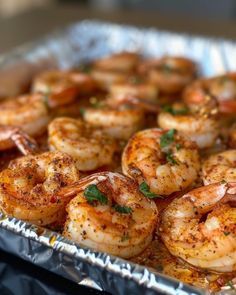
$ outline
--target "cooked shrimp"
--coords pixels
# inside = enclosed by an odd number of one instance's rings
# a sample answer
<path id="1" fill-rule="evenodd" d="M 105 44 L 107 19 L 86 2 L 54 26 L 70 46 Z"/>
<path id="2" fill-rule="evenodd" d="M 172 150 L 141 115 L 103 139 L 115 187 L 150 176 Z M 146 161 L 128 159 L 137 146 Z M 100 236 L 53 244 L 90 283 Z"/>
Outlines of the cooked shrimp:
<path id="1" fill-rule="evenodd" d="M 0 151 L 5 150 L 6 150 L 15 146 L 25 155 L 32 154 L 36 152 L 38 148 L 36 141 L 21 130 L 19 128 L 10 126 L 0 126 Z"/>
<path id="2" fill-rule="evenodd" d="M 51 150 L 58 150 L 66 153 L 70 155 L 75 159 L 76 163 L 78 169 L 82 171 L 88 171 L 96 169 L 101 166 L 108 165 L 112 163 L 113 155 L 116 149 L 115 141 L 103 133 L 100 129 L 92 127 L 81 120 L 72 119 L 72 118 L 61 117 L 55 119 L 50 123 L 48 128 L 49 134 L 49 146 Z"/>
<path id="3" fill-rule="evenodd" d="M 160 231 L 161 236 L 166 246 L 173 255 L 183 259 L 193 266 L 214 271 L 223 272 L 230 272 L 236 270 L 236 210 L 235 206 L 236 196 L 236 182 L 231 183 L 217 183 L 195 189 L 186 194 L 180 198 L 173 201 L 163 213 L 161 222 Z"/>
<path id="4" fill-rule="evenodd" d="M 169 94 L 174 94 L 182 91 L 184 87 L 196 77 L 197 72 L 197 68 L 195 63 L 189 59 L 181 57 L 166 56 L 159 59 L 154 59 L 148 60 L 141 64 L 139 68 L 139 72 L 144 75 L 148 75 L 150 82 L 156 85 L 161 92 Z"/>
<path id="5" fill-rule="evenodd" d="M 93 66 L 100 69 L 100 70 L 107 71 L 125 72 L 129 72 L 133 70 L 136 66 L 138 62 L 140 57 L 137 53 L 127 52 L 123 52 L 115 54 L 96 60 L 93 64 Z"/>
<path id="6" fill-rule="evenodd" d="M 116 54 L 101 59 L 96 61 L 93 65 L 91 72 L 92 76 L 102 89 L 108 90 L 112 84 L 117 83 L 123 83 L 127 81 L 135 68 L 139 59 L 139 55 L 135 53 L 124 52 Z"/>
<path id="7" fill-rule="evenodd" d="M 130 139 L 124 150 L 122 157 L 122 169 L 124 174 L 135 179 L 141 184 L 144 180 L 148 185 L 152 192 L 162 195 L 168 195 L 173 192 L 180 191 L 189 186 L 196 180 L 200 167 L 198 150 L 196 144 L 185 139 L 178 135 L 174 130 L 164 131 L 160 129 L 154 128 L 138 132 Z"/>
<path id="8" fill-rule="evenodd" d="M 228 150 L 211 156 L 203 163 L 202 168 L 202 173 L 203 181 L 205 185 L 207 184 L 219 182 L 223 180 L 229 182 L 236 182 L 236 150 Z"/>
<path id="9" fill-rule="evenodd" d="M 179 133 L 193 141 L 195 141 L 200 148 L 205 148 L 210 147 L 215 144 L 215 142 L 220 132 L 219 127 L 219 121 L 215 115 L 207 114 L 203 113 L 203 114 L 195 112 L 189 110 L 184 106 L 178 109 L 172 108 L 166 112 L 164 111 L 158 114 L 157 120 L 160 127 L 164 129 L 176 129 Z"/>
<path id="10" fill-rule="evenodd" d="M 201 79 L 197 80 L 191 84 L 187 87 L 184 93 L 183 99 L 190 107 L 194 107 L 196 105 L 201 104 L 202 100 L 204 100 L 205 96 L 209 95 L 215 97 L 219 104 L 219 108 L 221 113 L 229 114 L 236 112 L 236 73 L 227 73 L 227 74 L 207 79 Z"/>
<path id="11" fill-rule="evenodd" d="M 43 96 L 39 94 L 28 94 L 30 95 L 25 95 L 10 99 L 6 101 L 0 103 L 0 125 L 13 126 L 18 127 L 31 136 L 36 136 L 45 132 L 49 119 L 48 111 L 46 106 L 44 100 Z"/>
<path id="12" fill-rule="evenodd" d="M 33 92 L 44 94 L 49 106 L 53 108 L 59 106 L 67 104 L 73 102 L 78 95 L 90 94 L 94 91 L 96 86 L 94 80 L 90 76 L 86 74 L 81 72 L 71 71 L 53 70 L 55 71 L 50 71 L 44 72 L 40 74 L 34 79 L 32 88 Z"/>
<path id="13" fill-rule="evenodd" d="M 158 92 L 156 87 L 152 84 L 145 82 L 137 83 L 133 83 L 127 82 L 125 83 L 119 83 L 111 85 L 109 92 L 109 97 L 107 101 L 108 104 L 113 107 L 123 105 L 132 105 L 137 106 L 142 109 L 149 111 L 156 112 L 160 109 L 157 103 L 157 96 Z"/>
<path id="14" fill-rule="evenodd" d="M 130 136 L 143 127 L 144 121 L 144 114 L 142 110 L 137 109 L 133 109 L 121 108 L 117 109 L 106 107 L 100 109 L 96 109 L 92 108 L 86 109 L 83 116 L 85 121 L 95 127 L 98 127 L 102 129 L 104 133 L 114 138 L 119 139 L 127 140 Z"/>
<path id="15" fill-rule="evenodd" d="M 55 197 L 55 194 L 63 187 L 75 183 L 79 178 L 79 174 L 72 158 L 68 155 L 58 152 L 47 152 L 39 155 L 30 155 L 17 159 L 10 163 L 9 167 L 0 173 L 0 207 L 3 212 L 11 216 L 40 225 L 49 225 L 63 218 L 65 214 L 65 207 L 70 199 L 65 197 Z"/>
<path id="16" fill-rule="evenodd" d="M 156 226 L 158 218 L 158 212 L 155 203 L 151 200 L 146 198 L 139 192 L 137 184 L 132 180 L 118 173 L 106 172 L 102 173 L 97 173 L 84 178 L 74 186 L 66 188 L 59 194 L 71 195 L 72 194 L 76 195 L 70 202 L 67 207 L 68 215 L 63 234 L 68 238 L 73 240 L 84 246 L 100 251 L 105 252 L 125 258 L 128 258 L 137 255 L 143 251 L 152 240 L 154 230 Z"/>

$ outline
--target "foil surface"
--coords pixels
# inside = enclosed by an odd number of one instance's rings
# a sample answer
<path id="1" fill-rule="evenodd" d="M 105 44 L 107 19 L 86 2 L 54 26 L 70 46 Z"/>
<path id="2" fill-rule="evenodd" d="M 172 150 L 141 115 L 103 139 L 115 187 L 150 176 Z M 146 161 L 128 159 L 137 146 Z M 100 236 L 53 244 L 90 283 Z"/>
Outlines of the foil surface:
<path id="1" fill-rule="evenodd" d="M 236 69 L 236 42 L 219 39 L 204 38 L 149 29 L 144 29 L 95 21 L 84 21 L 59 31 L 37 41 L 18 48 L 0 57 L 0 97 L 15 95 L 24 91 L 34 76 L 42 70 L 54 68 L 67 69 L 109 54 L 122 51 L 134 51 L 148 57 L 157 57 L 165 54 L 174 55 L 183 55 L 193 59 L 200 64 L 200 69 L 202 76 L 209 76 Z M 206 294 L 207 291 L 194 288 L 174 279 L 161 274 L 156 271 L 107 254 L 84 248 L 66 239 L 59 234 L 43 228 L 12 218 L 0 213 L 0 248 L 35 264 L 83 285 L 117 294 L 177 294 L 181 295 L 194 294 Z M 230 290 L 224 290 L 218 294 L 230 294 Z"/>

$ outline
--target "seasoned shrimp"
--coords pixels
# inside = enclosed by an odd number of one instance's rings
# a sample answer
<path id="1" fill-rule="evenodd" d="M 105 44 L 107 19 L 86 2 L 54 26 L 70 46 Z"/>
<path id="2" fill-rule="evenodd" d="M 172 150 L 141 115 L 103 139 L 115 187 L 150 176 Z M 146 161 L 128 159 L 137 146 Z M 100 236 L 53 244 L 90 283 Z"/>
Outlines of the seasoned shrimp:
<path id="1" fill-rule="evenodd" d="M 125 72 L 129 72 L 135 69 L 140 57 L 137 53 L 127 52 L 123 52 L 115 54 L 96 60 L 93 64 L 93 66 L 100 69 L 100 70 L 107 71 Z"/>
<path id="2" fill-rule="evenodd" d="M 111 138 L 103 133 L 100 129 L 92 127 L 81 120 L 72 119 L 72 118 L 61 117 L 55 119 L 50 123 L 48 128 L 49 136 L 49 146 L 51 150 L 58 150 L 66 153 L 72 156 L 76 161 L 77 168 L 82 171 L 88 171 L 96 169 L 101 166 L 108 165 L 112 163 L 113 155 L 116 149 L 115 141 Z"/>
<path id="3" fill-rule="evenodd" d="M 236 196 L 236 182 L 231 183 L 217 183 L 195 189 L 186 194 L 180 198 L 175 200 L 167 207 L 162 216 L 160 231 L 161 236 L 166 246 L 173 255 L 183 259 L 193 266 L 214 271 L 223 272 L 230 272 L 236 270 L 236 210 L 235 206 Z"/>
<path id="4" fill-rule="evenodd" d="M 219 182 L 223 180 L 229 182 L 236 182 L 236 150 L 228 150 L 211 156 L 203 163 L 202 168 L 202 173 L 203 181 L 205 185 L 207 184 Z"/>
<path id="5" fill-rule="evenodd" d="M 45 104 L 43 96 L 39 94 L 28 94 L 30 95 L 25 95 L 10 99 L 6 101 L 0 103 L 0 125 L 13 126 L 18 127 L 31 136 L 36 136 L 46 131 L 46 128 L 49 121 L 49 117 L 47 108 Z"/>
<path id="6" fill-rule="evenodd" d="M 25 133 L 19 128 L 11 126 L 0 126 L 0 151 L 5 150 L 6 150 L 15 146 L 21 151 L 23 155 L 26 155 L 35 153 L 38 149 L 38 147 L 36 141 Z"/>
<path id="7" fill-rule="evenodd" d="M 161 92 L 169 94 L 174 94 L 182 91 L 184 87 L 196 77 L 197 72 L 197 68 L 195 63 L 189 59 L 181 57 L 167 56 L 158 59 L 154 59 L 148 60 L 141 64 L 139 68 L 139 72 L 144 75 L 148 75 L 150 82 L 154 84 L 158 87 Z"/>
<path id="8" fill-rule="evenodd" d="M 207 79 L 201 79 L 197 80 L 188 86 L 184 92 L 183 98 L 186 103 L 191 107 L 193 107 L 201 103 L 205 98 L 205 96 L 209 95 L 215 97 L 219 104 L 220 113 L 231 114 L 236 112 L 236 73 L 227 73 L 227 74 Z"/>
<path id="9" fill-rule="evenodd" d="M 137 64 L 139 59 L 139 55 L 135 53 L 124 52 L 116 54 L 98 60 L 94 63 L 91 71 L 91 75 L 102 89 L 108 90 L 112 84 L 117 83 L 123 83 L 127 81 L 135 68 Z"/>
<path id="10" fill-rule="evenodd" d="M 198 149 L 196 144 L 183 138 L 177 134 L 175 130 L 164 131 L 160 129 L 154 128 L 138 132 L 130 139 L 124 150 L 122 157 L 122 169 L 124 174 L 135 179 L 141 184 L 144 180 L 148 185 L 152 192 L 162 195 L 168 195 L 176 191 L 180 191 L 189 186 L 196 180 L 200 167 Z"/>
<path id="11" fill-rule="evenodd" d="M 133 105 L 145 110 L 155 112 L 159 109 L 157 98 L 158 90 L 154 85 L 147 82 L 135 83 L 125 82 L 127 83 L 119 83 L 111 85 L 109 92 L 109 97 L 107 101 L 108 105 L 113 107 L 123 105 Z"/>
<path id="12" fill-rule="evenodd" d="M 86 74 L 81 72 L 69 71 L 61 71 L 63 70 L 58 71 L 54 70 L 55 71 L 50 71 L 44 72 L 40 74 L 34 79 L 32 88 L 33 92 L 44 94 L 48 104 L 51 108 L 63 105 L 73 102 L 78 95 L 90 94 L 94 91 L 96 87 L 95 82 L 90 76 Z"/>
<path id="13" fill-rule="evenodd" d="M 219 128 L 219 121 L 215 115 L 208 114 L 204 113 L 200 114 L 198 112 L 189 110 L 184 106 L 176 109 L 171 107 L 166 111 L 164 111 L 158 114 L 157 121 L 159 126 L 164 129 L 175 129 L 179 131 L 179 133 L 183 135 L 191 140 L 196 142 L 199 148 L 205 148 L 210 147 L 215 144 L 216 139 L 218 136 L 220 131 Z"/>
<path id="14" fill-rule="evenodd" d="M 97 109 L 91 108 L 86 109 L 83 116 L 85 121 L 95 127 L 98 127 L 102 129 L 104 133 L 108 135 L 117 139 L 121 139 L 126 140 L 134 133 L 142 128 L 144 123 L 144 114 L 142 110 L 137 109 L 133 109 L 121 108 L 117 109 L 105 107 L 101 109 Z"/>
<path id="15" fill-rule="evenodd" d="M 76 195 L 70 202 L 67 207 L 68 216 L 65 225 L 63 234 L 68 238 L 73 240 L 83 245 L 99 251 L 105 252 L 125 258 L 132 257 L 142 252 L 152 240 L 154 230 L 156 226 L 158 218 L 158 212 L 155 203 L 151 200 L 145 197 L 139 192 L 137 184 L 133 180 L 118 173 L 105 172 L 103 173 L 97 173 L 84 178 L 74 186 L 66 188 L 59 193 L 69 196 Z"/>
<path id="16" fill-rule="evenodd" d="M 40 225 L 48 225 L 61 220 L 65 215 L 65 207 L 70 199 L 66 197 L 55 197 L 55 195 L 62 187 L 73 184 L 79 180 L 79 174 L 74 162 L 70 156 L 60 152 L 47 152 L 39 155 L 30 155 L 12 161 L 7 169 L 3 170 L 0 174 L 0 209 L 5 213 L 11 216 Z"/>

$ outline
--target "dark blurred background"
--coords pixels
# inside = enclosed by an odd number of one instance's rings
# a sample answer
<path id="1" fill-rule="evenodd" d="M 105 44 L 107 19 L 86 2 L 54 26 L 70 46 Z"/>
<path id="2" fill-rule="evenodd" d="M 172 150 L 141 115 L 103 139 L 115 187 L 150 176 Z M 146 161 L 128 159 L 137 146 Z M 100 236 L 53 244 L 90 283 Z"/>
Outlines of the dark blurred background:
<path id="1" fill-rule="evenodd" d="M 236 18 L 236 0 L 0 0 L 0 17 L 7 17 L 21 13 L 30 9 L 50 5 L 54 5 L 58 3 L 65 4 L 80 4 L 85 5 L 93 9 L 106 10 L 112 11 L 116 9 L 133 10 L 152 11 L 154 10 L 160 13 L 164 13 L 177 14 L 183 17 L 187 16 L 198 18 L 200 22 L 202 18 L 221 19 L 232 19 Z"/>

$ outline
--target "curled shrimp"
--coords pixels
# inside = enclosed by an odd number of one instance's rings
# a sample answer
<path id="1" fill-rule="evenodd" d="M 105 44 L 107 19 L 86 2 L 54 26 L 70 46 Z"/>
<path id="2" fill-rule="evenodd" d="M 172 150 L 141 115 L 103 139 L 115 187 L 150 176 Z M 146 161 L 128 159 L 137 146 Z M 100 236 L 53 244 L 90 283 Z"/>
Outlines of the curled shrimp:
<path id="1" fill-rule="evenodd" d="M 37 144 L 35 140 L 29 136 L 19 128 L 11 126 L 0 126 L 0 151 L 5 150 L 6 150 L 15 146 L 20 150 L 23 155 L 26 155 L 35 153 L 38 149 L 38 148 Z"/>
<path id="2" fill-rule="evenodd" d="M 117 83 L 110 86 L 109 93 L 109 97 L 106 103 L 112 107 L 126 105 L 136 106 L 144 110 L 152 112 L 157 112 L 159 109 L 157 98 L 158 91 L 156 87 L 152 84 L 147 82 L 135 83 Z"/>
<path id="3" fill-rule="evenodd" d="M 148 185 L 152 192 L 162 195 L 168 195 L 176 191 L 180 191 L 189 186 L 196 180 L 200 167 L 198 149 L 195 143 L 188 141 L 177 134 L 174 130 L 164 131 L 160 129 L 154 128 L 138 132 L 129 140 L 123 152 L 122 159 L 122 170 L 124 174 L 135 179 L 141 184 L 144 180 Z"/>
<path id="4" fill-rule="evenodd" d="M 100 109 L 89 108 L 85 110 L 83 117 L 85 121 L 95 127 L 101 128 L 104 133 L 114 138 L 119 139 L 127 140 L 130 136 L 143 127 L 144 121 L 144 114 L 142 110 L 138 109 L 124 108 L 120 108 L 116 109 L 109 107 L 105 107 Z"/>
<path id="5" fill-rule="evenodd" d="M 47 123 L 48 125 L 49 119 L 48 110 L 45 104 L 43 96 L 39 94 L 28 94 L 30 95 L 25 95 L 10 99 L 6 101 L 0 103 L 0 125 L 13 126 L 18 127 L 29 135 L 32 136 L 36 136 L 46 131 Z"/>
<path id="6" fill-rule="evenodd" d="M 199 148 L 207 148 L 213 146 L 220 132 L 219 127 L 219 121 L 215 115 L 216 114 L 206 113 L 205 112 L 201 113 L 194 111 L 189 110 L 184 106 L 183 106 L 176 109 L 171 107 L 170 111 L 163 111 L 158 114 L 157 121 L 159 126 L 164 129 L 176 129 L 179 133 L 193 141 L 196 142 Z M 213 112 L 214 108 L 210 111 Z"/>
<path id="7" fill-rule="evenodd" d="M 227 73 L 227 74 L 206 79 L 201 79 L 197 80 L 189 85 L 184 92 L 183 98 L 186 103 L 192 108 L 202 103 L 206 96 L 211 96 L 215 97 L 219 104 L 219 109 L 221 113 L 228 114 L 232 114 L 236 112 L 236 73 Z"/>
<path id="8" fill-rule="evenodd" d="M 168 94 L 173 94 L 181 92 L 187 84 L 193 80 L 196 76 L 197 72 L 197 68 L 195 63 L 191 60 L 186 58 L 181 57 L 169 56 L 165 56 L 159 59 L 154 59 L 148 60 L 141 64 L 139 68 L 139 72 L 144 75 L 148 75 L 148 79 L 149 79 L 151 83 L 155 84 L 161 92 Z"/>
<path id="9" fill-rule="evenodd" d="M 189 192 L 180 198 L 175 200 L 167 207 L 162 216 L 160 231 L 161 236 L 166 246 L 173 255 L 181 258 L 193 266 L 214 271 L 223 272 L 230 272 L 236 270 L 236 210 L 235 206 L 236 196 L 236 182 L 231 183 L 218 183 L 212 184 L 195 189 Z"/>
<path id="10" fill-rule="evenodd" d="M 72 158 L 68 155 L 58 152 L 47 152 L 39 155 L 30 155 L 19 158 L 11 162 L 8 168 L 4 170 L 0 173 L 0 209 L 5 213 L 11 216 L 40 225 L 48 225 L 61 220 L 65 215 L 65 207 L 70 199 L 61 197 L 55 197 L 55 195 L 61 188 L 79 181 L 79 173 Z"/>
<path id="11" fill-rule="evenodd" d="M 205 185 L 207 184 L 219 182 L 223 180 L 229 182 L 236 182 L 236 150 L 228 150 L 211 156 L 206 160 L 203 162 L 202 169 L 202 175 L 203 181 Z"/>
<path id="12" fill-rule="evenodd" d="M 40 74 L 34 79 L 32 88 L 33 92 L 40 93 L 45 95 L 48 104 L 51 108 L 67 104 L 73 102 L 78 95 L 90 94 L 95 90 L 96 86 L 94 80 L 88 75 L 84 73 L 80 72 L 70 71 L 57 70 L 44 72 Z"/>
<path id="13" fill-rule="evenodd" d="M 116 147 L 114 140 L 108 136 L 103 133 L 100 129 L 92 127 L 88 124 L 79 119 L 78 120 L 70 118 L 62 117 L 54 119 L 50 124 L 48 128 L 49 136 L 49 146 L 51 150 L 57 150 L 66 153 L 70 155 L 75 159 L 78 169 L 82 171 L 90 171 L 102 166 L 111 164 Z"/>
<path id="14" fill-rule="evenodd" d="M 93 174 L 82 179 L 75 186 L 65 188 L 60 194 L 64 194 L 68 196 L 75 195 L 68 205 L 67 210 L 68 214 L 63 233 L 68 238 L 83 245 L 99 251 L 105 252 L 125 258 L 132 257 L 142 252 L 152 240 L 154 230 L 156 226 L 158 218 L 158 212 L 154 202 L 146 198 L 139 192 L 137 184 L 133 180 L 118 173 L 106 172 Z M 104 197 L 99 201 L 95 197 L 99 195 Z"/>
<path id="15" fill-rule="evenodd" d="M 93 64 L 93 66 L 100 69 L 100 70 L 107 71 L 127 72 L 133 71 L 135 68 L 138 62 L 140 57 L 137 53 L 127 52 L 122 52 L 120 53 L 115 54 L 96 60 Z"/>
<path id="16" fill-rule="evenodd" d="M 139 55 L 135 53 L 123 52 L 121 53 L 115 54 L 101 59 L 94 62 L 91 72 L 91 75 L 102 89 L 109 90 L 110 86 L 116 83 L 123 83 L 128 80 L 131 74 L 135 68 L 139 59 Z"/>

